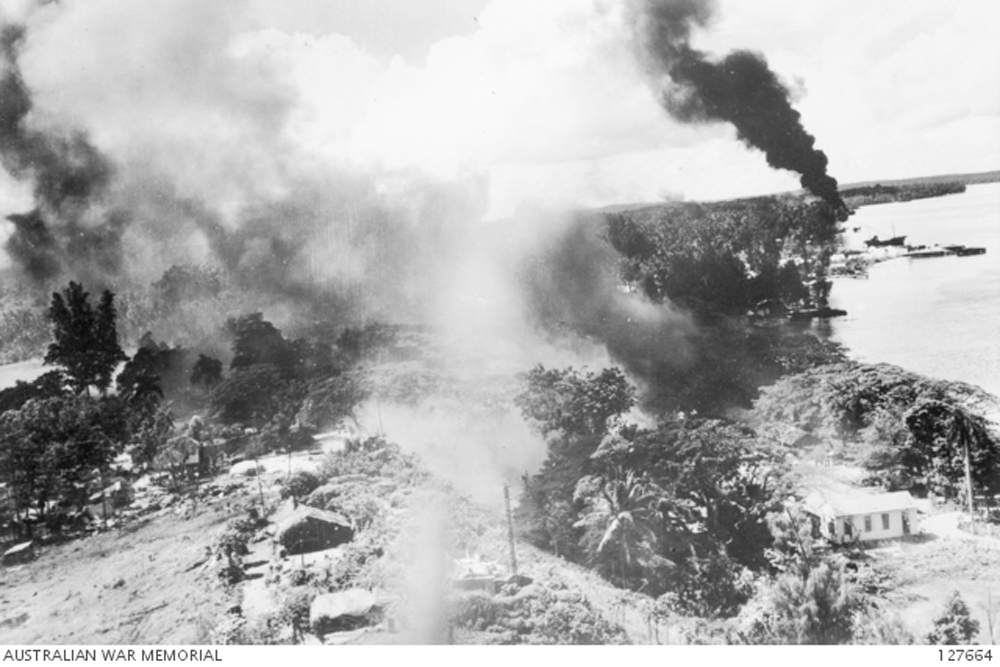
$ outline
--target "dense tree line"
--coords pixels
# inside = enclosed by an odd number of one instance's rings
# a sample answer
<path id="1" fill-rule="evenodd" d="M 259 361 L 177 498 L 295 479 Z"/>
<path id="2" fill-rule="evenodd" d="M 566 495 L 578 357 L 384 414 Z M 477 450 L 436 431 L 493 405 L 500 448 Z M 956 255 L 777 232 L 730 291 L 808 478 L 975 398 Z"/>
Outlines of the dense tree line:
<path id="1" fill-rule="evenodd" d="M 651 368 L 645 403 L 654 410 L 696 410 L 703 414 L 721 415 L 734 406 L 749 407 L 760 389 L 784 375 L 845 359 L 840 347 L 797 323 L 774 317 L 798 310 L 826 306 L 829 287 L 827 270 L 836 232 L 836 221 L 825 204 L 796 197 L 763 197 L 711 204 L 681 203 L 606 215 L 605 238 L 620 255 L 621 279 L 655 303 L 680 307 L 690 316 L 695 328 L 686 337 L 689 363 Z"/>
<path id="2" fill-rule="evenodd" d="M 982 391 L 961 383 L 932 380 L 887 364 L 843 363 L 820 367 L 784 379 L 765 390 L 755 406 L 754 414 L 765 430 L 771 425 L 792 424 L 806 432 L 842 443 L 869 472 L 869 483 L 881 485 L 890 490 L 909 490 L 921 496 L 931 491 L 946 498 L 964 497 L 966 451 L 969 461 L 973 492 L 990 497 L 1000 491 L 1000 437 L 975 409 L 977 403 L 986 404 L 988 399 Z"/>
<path id="3" fill-rule="evenodd" d="M 945 181 L 941 182 L 890 184 L 877 184 L 850 187 L 841 190 L 841 195 L 848 206 L 853 208 L 861 206 L 897 202 L 902 202 L 962 193 L 966 191 L 966 184 L 960 181 Z"/>
<path id="4" fill-rule="evenodd" d="M 346 417 L 366 395 L 366 385 L 354 366 L 391 343 L 392 331 L 344 331 L 342 352 L 329 345 L 305 339 L 288 340 L 259 312 L 228 319 L 225 332 L 232 340 L 232 361 L 226 374 L 221 360 L 156 341 L 151 333 L 144 334 L 134 355 L 128 358 L 119 344 L 116 299 L 111 291 L 103 291 L 94 303 L 82 285 L 71 281 L 65 289 L 54 293 L 45 315 L 51 327 L 51 341 L 44 362 L 56 368 L 31 382 L 20 382 L 0 393 L 0 478 L 8 486 L 10 503 L 7 507 L 28 526 L 41 522 L 54 529 L 85 505 L 90 494 L 103 486 L 114 458 L 127 451 L 140 469 L 151 466 L 170 471 L 172 475 L 185 474 L 187 461 L 215 434 L 226 436 L 228 426 L 253 427 L 258 431 L 249 444 L 255 454 L 303 445 L 318 427 L 330 427 Z M 180 399 L 183 409 L 208 408 L 219 425 L 180 428 L 171 403 Z M 190 276 L 166 275 L 162 287 L 183 297 Z"/>
<path id="5" fill-rule="evenodd" d="M 623 256 L 623 279 L 637 286 L 654 301 L 669 300 L 693 310 L 735 315 L 744 314 L 762 301 L 780 300 L 790 307 L 804 306 L 825 307 L 829 288 L 826 272 L 836 233 L 835 217 L 824 203 L 793 197 L 763 197 L 711 204 L 688 203 L 667 205 L 608 215 L 606 237 L 613 247 Z"/>
<path id="6" fill-rule="evenodd" d="M 527 477 L 518 516 L 524 538 L 571 560 L 591 565 L 614 583 L 654 595 L 671 594 L 673 609 L 700 615 L 733 615 L 752 593 L 748 577 L 769 567 L 765 553 L 773 541 L 766 517 L 777 509 L 783 487 L 780 460 L 749 431 L 727 421 L 678 416 L 667 418 L 651 429 L 622 424 L 623 417 L 634 404 L 634 390 L 616 368 L 594 373 L 537 367 L 526 377 L 526 389 L 516 400 L 524 415 L 548 441 L 549 455 L 538 474 Z"/>
<path id="7" fill-rule="evenodd" d="M 39 520 L 57 528 L 69 508 L 80 509 L 95 486 L 100 485 L 111 462 L 122 451 L 135 424 L 126 401 L 121 397 L 107 395 L 116 366 L 126 358 L 117 341 L 114 295 L 109 291 L 103 291 L 95 308 L 81 285 L 72 281 L 64 291 L 54 293 L 47 314 L 52 326 L 52 339 L 45 362 L 58 368 L 29 383 L 22 383 L 0 393 L 0 403 L 5 409 L 0 416 L 0 467 L 17 512 L 36 511 Z"/>

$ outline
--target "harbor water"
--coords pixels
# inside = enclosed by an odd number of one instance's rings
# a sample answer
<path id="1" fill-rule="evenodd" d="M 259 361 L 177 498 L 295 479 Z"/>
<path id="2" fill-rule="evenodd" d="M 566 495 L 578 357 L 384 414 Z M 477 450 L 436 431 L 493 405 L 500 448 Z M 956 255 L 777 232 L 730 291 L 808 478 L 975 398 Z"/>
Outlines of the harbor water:
<path id="1" fill-rule="evenodd" d="M 925 258 L 896 258 L 870 267 L 868 279 L 836 278 L 831 295 L 831 307 L 847 310 L 849 315 L 830 321 L 830 337 L 846 346 L 850 357 L 865 362 L 888 362 L 931 377 L 969 382 L 1000 396 L 1000 183 L 968 186 L 966 193 L 916 201 L 862 207 L 848 221 L 847 247 L 863 247 L 863 240 L 877 235 L 881 240 L 905 234 L 907 245 L 960 244 L 987 248 L 984 255 Z"/>

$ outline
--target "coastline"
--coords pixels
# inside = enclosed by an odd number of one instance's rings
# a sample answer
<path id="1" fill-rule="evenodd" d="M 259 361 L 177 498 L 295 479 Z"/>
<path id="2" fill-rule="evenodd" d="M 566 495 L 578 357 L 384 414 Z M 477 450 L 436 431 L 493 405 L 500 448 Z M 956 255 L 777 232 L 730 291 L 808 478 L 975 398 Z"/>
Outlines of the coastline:
<path id="1" fill-rule="evenodd" d="M 963 194 L 884 206 L 863 207 L 849 222 L 850 230 L 841 236 L 841 251 L 833 256 L 831 306 L 848 311 L 848 315 L 829 322 L 828 338 L 843 345 L 851 359 L 864 363 L 886 362 L 929 377 L 977 385 L 994 397 L 1000 396 L 1000 347 L 994 332 L 1000 325 L 1000 232 L 995 221 L 1000 205 L 1000 183 L 973 185 Z M 985 254 L 972 256 L 908 257 L 906 247 L 866 248 L 864 242 L 874 236 L 885 238 L 905 234 L 911 247 L 953 244 L 984 248 Z"/>

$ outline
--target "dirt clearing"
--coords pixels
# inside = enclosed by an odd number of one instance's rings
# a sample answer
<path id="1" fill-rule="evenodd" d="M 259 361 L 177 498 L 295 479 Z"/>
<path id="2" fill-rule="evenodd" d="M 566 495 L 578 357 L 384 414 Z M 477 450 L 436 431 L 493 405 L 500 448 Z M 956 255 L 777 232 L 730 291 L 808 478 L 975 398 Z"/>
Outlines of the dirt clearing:
<path id="1" fill-rule="evenodd" d="M 30 564 L 0 569 L 0 644 L 90 644 L 189 644 L 204 643 L 219 614 L 225 611 L 226 597 L 210 568 L 203 567 L 208 552 L 223 530 L 231 512 L 222 501 L 210 504 L 202 503 L 188 518 L 169 510 L 151 519 L 141 519 L 123 528 L 39 550 L 39 558 Z"/>

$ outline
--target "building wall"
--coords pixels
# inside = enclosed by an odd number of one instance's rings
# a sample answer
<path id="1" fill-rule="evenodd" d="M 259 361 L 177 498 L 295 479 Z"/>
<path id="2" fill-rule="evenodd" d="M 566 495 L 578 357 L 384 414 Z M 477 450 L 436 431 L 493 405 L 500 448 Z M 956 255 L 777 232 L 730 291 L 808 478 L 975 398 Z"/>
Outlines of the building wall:
<path id="1" fill-rule="evenodd" d="M 904 513 L 908 515 L 910 528 L 910 534 L 916 534 L 919 530 L 915 509 L 905 510 L 899 510 L 883 513 L 837 517 L 832 519 L 834 523 L 834 532 L 830 535 L 829 528 L 830 516 L 825 517 L 821 526 L 821 531 L 830 539 L 837 542 L 848 541 L 854 537 L 848 538 L 845 529 L 845 522 L 850 521 L 852 525 L 852 536 L 859 536 L 861 541 L 888 539 L 903 536 L 903 517 Z M 871 516 L 871 531 L 865 531 L 865 516 Z M 889 514 L 889 525 L 887 529 L 883 527 L 882 514 Z"/>

